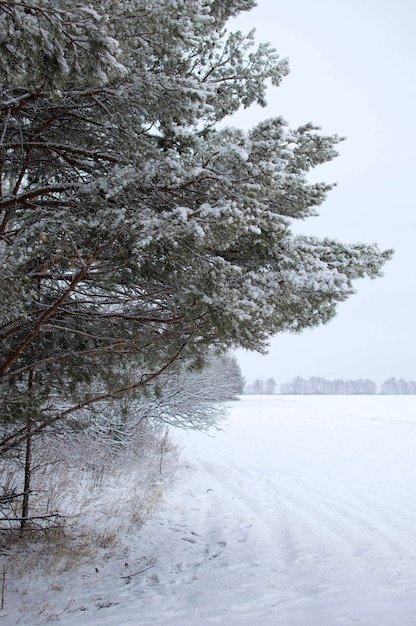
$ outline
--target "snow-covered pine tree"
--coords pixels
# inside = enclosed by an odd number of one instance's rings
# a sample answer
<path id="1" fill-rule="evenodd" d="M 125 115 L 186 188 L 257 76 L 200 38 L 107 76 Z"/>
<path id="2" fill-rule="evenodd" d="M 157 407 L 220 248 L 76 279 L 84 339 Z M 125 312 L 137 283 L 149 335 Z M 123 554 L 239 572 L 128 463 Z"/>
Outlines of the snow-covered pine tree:
<path id="1" fill-rule="evenodd" d="M 0 0 L 0 152 L 1 184 L 0 207 L 0 342 L 1 419 L 5 430 L 0 452 L 20 444 L 28 436 L 73 415 L 81 418 L 90 406 L 146 384 L 179 358 L 194 357 L 213 345 L 222 350 L 236 345 L 264 352 L 269 336 L 282 331 L 297 331 L 331 320 L 337 304 L 353 293 L 352 280 L 366 276 L 376 277 L 390 254 L 370 245 L 350 245 L 291 234 L 291 222 L 314 214 L 331 186 L 307 182 L 309 169 L 334 158 L 339 137 L 323 137 L 311 123 L 292 130 L 282 118 L 265 120 L 247 133 L 235 128 L 219 128 L 217 123 L 240 108 L 264 102 L 267 82 L 278 85 L 289 69 L 269 45 L 254 46 L 253 34 L 226 33 L 227 19 L 254 6 L 254 0 L 99 0 L 84 5 L 67 0 Z"/>

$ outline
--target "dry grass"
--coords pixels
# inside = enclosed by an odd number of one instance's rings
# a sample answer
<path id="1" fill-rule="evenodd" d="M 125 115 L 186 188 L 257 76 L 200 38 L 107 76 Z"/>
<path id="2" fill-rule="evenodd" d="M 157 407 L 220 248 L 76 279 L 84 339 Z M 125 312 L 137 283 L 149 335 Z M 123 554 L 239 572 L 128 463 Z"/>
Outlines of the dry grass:
<path id="1" fill-rule="evenodd" d="M 97 560 L 97 553 L 101 553 L 106 559 L 110 558 L 122 535 L 133 528 L 139 528 L 159 504 L 164 490 L 172 483 L 177 452 L 165 433 L 159 436 L 153 431 L 141 435 L 141 447 L 111 453 L 96 442 L 80 437 L 70 443 L 58 440 L 49 440 L 49 445 L 36 446 L 35 469 L 32 480 L 31 515 L 44 516 L 59 513 L 59 517 L 32 521 L 22 533 L 15 524 L 5 522 L 0 533 L 0 568 L 4 562 L 8 571 L 16 577 L 52 572 L 58 573 L 79 569 Z M 16 476 L 22 478 L 20 459 L 14 459 L 14 472 L 11 471 L 12 463 L 10 459 L 0 464 L 0 481 L 3 480 L 3 489 L 19 491 Z M 3 510 L 3 518 L 10 516 L 18 517 L 18 501 Z"/>

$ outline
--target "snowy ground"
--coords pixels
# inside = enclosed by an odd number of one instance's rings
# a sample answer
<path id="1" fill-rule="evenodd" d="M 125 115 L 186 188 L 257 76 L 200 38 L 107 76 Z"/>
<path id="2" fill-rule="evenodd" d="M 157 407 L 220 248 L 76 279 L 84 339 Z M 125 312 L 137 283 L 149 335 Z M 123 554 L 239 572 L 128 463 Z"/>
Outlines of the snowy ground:
<path id="1" fill-rule="evenodd" d="M 232 404 L 230 416 L 222 431 L 209 436 L 198 433 L 180 434 L 184 462 L 175 490 L 167 496 L 164 508 L 137 533 L 125 538 L 130 551 L 109 551 L 106 565 L 101 552 L 100 562 L 81 564 L 77 572 L 57 572 L 54 580 L 43 581 L 44 595 L 40 599 L 40 581 L 25 581 L 26 593 L 20 606 L 10 606 L 11 591 L 6 586 L 5 609 L 0 614 L 0 624 L 46 624 L 57 618 L 62 626 L 96 625 L 105 626 L 194 626 L 216 624 L 233 624 L 241 626 L 333 626 L 351 624 L 382 626 L 412 626 L 416 625 L 416 396 L 323 397 L 247 396 Z"/>

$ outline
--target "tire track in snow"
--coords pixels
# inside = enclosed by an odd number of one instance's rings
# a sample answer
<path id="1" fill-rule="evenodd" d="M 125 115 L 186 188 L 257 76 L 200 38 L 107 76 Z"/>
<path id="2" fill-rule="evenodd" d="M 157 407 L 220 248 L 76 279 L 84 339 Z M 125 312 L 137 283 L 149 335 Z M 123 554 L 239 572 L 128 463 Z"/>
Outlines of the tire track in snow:
<path id="1" fill-rule="evenodd" d="M 176 491 L 169 497 L 166 508 L 143 531 L 141 539 L 150 556 L 159 556 L 157 566 L 135 585 L 140 599 L 140 625 L 199 626 L 213 624 L 244 626 L 340 626 L 358 623 L 362 626 L 414 626 L 416 610 L 416 508 L 411 489 L 414 480 L 416 431 L 412 415 L 406 416 L 397 425 L 378 398 L 383 417 L 376 420 L 368 400 L 364 401 L 365 413 L 360 415 L 361 405 L 348 400 L 348 415 L 343 414 L 344 399 L 329 399 L 331 414 L 313 398 L 311 412 L 305 398 L 279 400 L 245 399 L 234 405 L 228 425 L 215 438 L 192 432 L 183 437 L 184 453 L 188 459 Z"/>
<path id="2" fill-rule="evenodd" d="M 272 444 L 277 453 L 271 456 L 263 442 L 256 443 L 256 429 L 251 434 L 250 445 L 237 445 L 226 437 L 222 446 L 220 436 L 210 444 L 197 445 L 192 459 L 201 483 L 210 487 L 211 509 L 206 510 L 206 526 L 213 524 L 225 528 L 228 545 L 237 529 L 246 528 L 246 533 L 236 556 L 223 562 L 222 588 L 232 581 L 236 571 L 233 562 L 239 561 L 239 580 L 233 582 L 243 588 L 257 589 L 258 597 L 251 599 L 252 610 L 290 606 L 293 613 L 297 604 L 313 603 L 329 610 L 342 596 L 347 605 L 359 602 L 363 623 L 390 623 L 396 625 L 397 621 L 383 622 L 386 603 L 400 601 L 401 595 L 413 589 L 416 571 L 415 562 L 414 503 L 401 497 L 393 498 L 400 479 L 400 472 L 396 472 L 386 493 L 377 486 L 377 474 L 381 468 L 379 451 L 367 454 L 374 442 L 364 450 L 350 450 L 364 434 L 371 438 L 373 434 L 364 420 L 359 423 L 358 434 L 354 430 L 355 424 L 338 424 L 338 437 L 331 432 L 318 448 L 307 440 L 308 432 L 303 436 L 305 421 L 299 419 L 295 441 L 293 439 L 293 426 L 284 423 L 271 430 L 271 434 L 278 432 L 278 442 Z M 362 619 L 346 614 L 331 623 L 351 623 Z M 322 428 L 322 424 L 307 421 L 309 429 Z M 250 564 L 262 570 L 262 581 L 260 585 L 255 569 Z M 386 433 L 395 432 L 396 425 L 390 421 Z M 386 481 L 387 475 L 380 472 L 380 482 Z M 381 440 L 374 445 L 384 446 L 386 442 Z M 238 607 L 233 605 L 232 611 L 238 612 Z M 328 602 L 317 602 L 326 597 Z"/>

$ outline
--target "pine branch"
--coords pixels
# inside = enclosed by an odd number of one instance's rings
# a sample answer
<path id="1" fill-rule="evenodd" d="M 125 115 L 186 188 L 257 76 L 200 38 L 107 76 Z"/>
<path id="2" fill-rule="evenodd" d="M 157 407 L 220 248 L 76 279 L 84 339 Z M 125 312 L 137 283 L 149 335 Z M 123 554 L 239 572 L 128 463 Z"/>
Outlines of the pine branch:
<path id="1" fill-rule="evenodd" d="M 74 413 L 78 411 L 103 401 L 119 398 L 128 393 L 148 384 L 168 370 L 179 358 L 192 338 L 188 338 L 165 364 L 155 372 L 146 374 L 142 374 L 139 380 L 126 386 L 110 392 L 106 392 L 80 402 L 37 425 L 33 423 L 33 427 L 30 437 L 36 436 L 54 424 L 63 420 Z M 0 455 L 18 447 L 25 442 L 28 436 L 26 426 L 13 433 L 4 438 L 0 443 Z"/>

